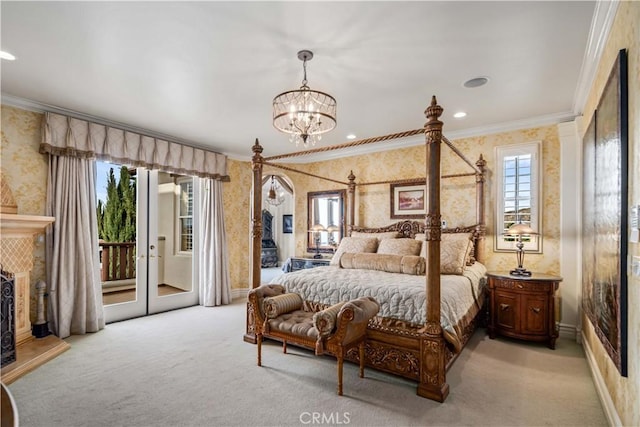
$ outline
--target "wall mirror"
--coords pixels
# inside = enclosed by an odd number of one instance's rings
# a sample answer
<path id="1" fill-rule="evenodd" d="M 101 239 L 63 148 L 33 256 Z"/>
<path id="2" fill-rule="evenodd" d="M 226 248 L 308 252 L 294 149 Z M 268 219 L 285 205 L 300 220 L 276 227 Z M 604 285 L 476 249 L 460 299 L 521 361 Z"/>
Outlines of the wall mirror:
<path id="1" fill-rule="evenodd" d="M 317 253 L 332 253 L 335 249 L 344 235 L 345 202 L 346 190 L 331 190 L 333 191 L 312 192 L 308 192 L 308 210 L 307 214 L 308 222 L 307 251 Z"/>

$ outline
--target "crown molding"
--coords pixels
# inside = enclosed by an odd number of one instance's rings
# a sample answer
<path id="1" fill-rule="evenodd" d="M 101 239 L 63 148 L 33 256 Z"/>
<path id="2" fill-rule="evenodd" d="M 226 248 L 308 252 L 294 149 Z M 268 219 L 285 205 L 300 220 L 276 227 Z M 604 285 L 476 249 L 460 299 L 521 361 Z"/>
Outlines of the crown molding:
<path id="1" fill-rule="evenodd" d="M 1 104 L 39 113 L 51 112 L 68 116 L 95 123 L 181 144 L 212 151 L 209 147 L 178 139 L 174 137 L 129 125 L 100 118 L 86 114 L 2 93 Z M 340 158 L 411 147 L 424 144 L 425 140 L 423 135 L 414 135 L 414 136 L 353 147 L 290 158 L 279 162 L 284 163 L 308 163 L 334 160 Z M 551 125 L 574 120 L 575 116 L 574 112 L 563 112 L 548 115 L 485 126 L 444 133 L 451 140 L 480 136 Z M 223 153 L 229 158 L 236 161 L 251 161 L 251 155 L 239 156 Z"/>
<path id="2" fill-rule="evenodd" d="M 3 92 L 1 95 L 1 104 L 37 113 L 44 113 L 49 112 L 66 116 L 89 122 L 122 130 L 162 140 L 192 147 L 220 154 L 225 154 L 214 150 L 207 146 L 189 141 L 182 140 L 173 136 L 126 124 L 102 118 L 56 106 L 24 98 L 14 96 Z"/>
<path id="3" fill-rule="evenodd" d="M 596 75 L 597 69 L 617 11 L 619 0 L 613 0 L 611 1 L 600 1 L 596 2 L 594 14 L 592 19 L 590 31 L 576 90 L 574 97 L 574 101 L 573 110 L 575 115 L 581 115 L 590 92 Z"/>

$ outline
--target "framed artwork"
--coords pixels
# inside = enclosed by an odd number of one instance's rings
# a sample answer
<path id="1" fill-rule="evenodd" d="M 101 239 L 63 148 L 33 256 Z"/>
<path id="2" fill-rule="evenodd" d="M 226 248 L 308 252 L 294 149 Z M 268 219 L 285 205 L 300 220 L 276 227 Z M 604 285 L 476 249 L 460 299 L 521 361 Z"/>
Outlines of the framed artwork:
<path id="1" fill-rule="evenodd" d="M 594 327 L 595 332 L 622 376 L 627 376 L 627 277 L 628 229 L 628 117 L 627 57 L 625 50 L 621 50 L 615 63 L 583 140 L 583 204 L 582 208 L 583 234 L 583 262 L 582 307 Z"/>
<path id="2" fill-rule="evenodd" d="M 426 214 L 425 200 L 426 192 L 426 188 L 424 180 L 416 180 L 411 182 L 399 184 L 390 184 L 390 215 L 392 219 L 417 219 L 424 218 Z"/>
<path id="3" fill-rule="evenodd" d="M 290 214 L 286 214 L 284 215 L 283 216 L 283 233 L 286 234 L 290 234 L 292 233 L 293 225 L 293 221 L 292 217 L 294 217 Z"/>

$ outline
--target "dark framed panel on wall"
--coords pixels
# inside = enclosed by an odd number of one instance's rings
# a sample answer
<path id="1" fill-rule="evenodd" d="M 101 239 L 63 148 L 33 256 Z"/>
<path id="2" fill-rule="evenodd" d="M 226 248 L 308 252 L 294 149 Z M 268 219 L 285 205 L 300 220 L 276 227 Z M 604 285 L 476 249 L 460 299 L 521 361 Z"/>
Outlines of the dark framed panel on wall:
<path id="1" fill-rule="evenodd" d="M 283 217 L 283 225 L 282 229 L 284 234 L 291 234 L 293 229 L 293 216 L 290 214 L 284 214 Z"/>
<path id="2" fill-rule="evenodd" d="M 622 376 L 627 376 L 627 305 L 628 203 L 628 103 L 627 58 L 626 51 L 621 49 L 615 63 L 583 140 L 583 204 L 582 208 L 583 236 L 583 271 L 582 306 L 601 342 Z"/>

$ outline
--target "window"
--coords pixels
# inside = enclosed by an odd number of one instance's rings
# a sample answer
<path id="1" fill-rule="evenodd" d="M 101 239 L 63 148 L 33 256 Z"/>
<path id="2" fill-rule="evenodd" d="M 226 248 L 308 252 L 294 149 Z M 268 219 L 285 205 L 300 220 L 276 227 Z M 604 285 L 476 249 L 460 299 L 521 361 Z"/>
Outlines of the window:
<path id="1" fill-rule="evenodd" d="M 496 216 L 495 250 L 500 251 L 515 250 L 516 238 L 504 235 L 511 226 L 520 222 L 528 225 L 539 233 L 539 236 L 523 237 L 524 249 L 530 252 L 541 252 L 541 246 L 542 223 L 540 219 L 541 183 L 541 143 L 539 141 L 530 143 L 496 147 L 496 201 L 497 205 Z"/>
<path id="2" fill-rule="evenodd" d="M 177 220 L 179 243 L 179 252 L 192 252 L 193 248 L 193 182 L 192 177 L 178 180 L 179 190 L 178 199 L 178 222 Z"/>

